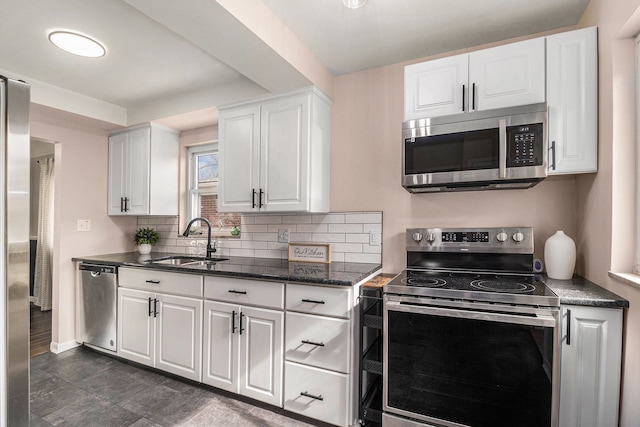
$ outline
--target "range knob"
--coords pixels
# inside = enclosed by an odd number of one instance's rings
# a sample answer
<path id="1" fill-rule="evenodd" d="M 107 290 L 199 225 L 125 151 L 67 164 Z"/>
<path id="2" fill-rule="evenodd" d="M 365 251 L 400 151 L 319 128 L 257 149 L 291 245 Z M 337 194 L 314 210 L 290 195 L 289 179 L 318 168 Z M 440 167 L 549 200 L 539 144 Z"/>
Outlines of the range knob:
<path id="1" fill-rule="evenodd" d="M 499 233 L 496 236 L 496 240 L 499 242 L 503 243 L 507 241 L 508 237 L 507 233 L 505 233 L 504 231 Z"/>
<path id="2" fill-rule="evenodd" d="M 524 239 L 524 234 L 520 232 L 515 232 L 512 237 L 513 241 L 517 242 L 518 243 L 522 242 Z"/>
<path id="3" fill-rule="evenodd" d="M 412 239 L 417 243 L 418 243 L 422 240 L 423 236 L 422 234 L 418 232 L 414 232 L 412 235 Z"/>
<path id="4" fill-rule="evenodd" d="M 429 244 L 430 244 L 434 243 L 436 239 L 435 233 L 431 232 L 429 232 L 428 234 L 427 232 L 426 239 Z"/>

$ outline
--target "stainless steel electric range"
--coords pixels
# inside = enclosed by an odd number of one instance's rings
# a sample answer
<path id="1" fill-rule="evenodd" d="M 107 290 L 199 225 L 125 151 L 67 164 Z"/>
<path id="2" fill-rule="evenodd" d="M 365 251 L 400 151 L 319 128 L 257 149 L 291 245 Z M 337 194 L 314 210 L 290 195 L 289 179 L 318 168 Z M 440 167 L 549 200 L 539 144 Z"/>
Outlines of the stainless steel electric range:
<path id="1" fill-rule="evenodd" d="M 532 228 L 527 227 L 510 228 L 440 228 L 406 229 L 407 268 L 384 287 L 383 410 L 383 427 L 413 426 L 558 426 L 559 339 L 559 299 L 533 271 L 534 238 Z"/>

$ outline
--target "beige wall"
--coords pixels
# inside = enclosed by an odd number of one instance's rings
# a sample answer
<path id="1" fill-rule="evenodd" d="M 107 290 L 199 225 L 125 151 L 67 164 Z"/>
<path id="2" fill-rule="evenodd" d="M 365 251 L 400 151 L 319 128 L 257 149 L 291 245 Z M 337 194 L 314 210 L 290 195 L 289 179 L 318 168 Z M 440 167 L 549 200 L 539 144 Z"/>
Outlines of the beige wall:
<path id="1" fill-rule="evenodd" d="M 53 281 L 53 313 L 52 336 L 53 346 L 62 349 L 74 344 L 75 336 L 75 291 L 76 269 L 71 259 L 77 256 L 134 250 L 132 237 L 135 230 L 136 217 L 110 217 L 106 215 L 107 203 L 107 175 L 108 131 L 91 126 L 83 126 L 71 121 L 53 118 L 55 112 L 45 108 L 36 108 L 31 111 L 31 137 L 55 142 L 55 223 Z M 91 232 L 76 232 L 76 219 L 91 219 Z"/>

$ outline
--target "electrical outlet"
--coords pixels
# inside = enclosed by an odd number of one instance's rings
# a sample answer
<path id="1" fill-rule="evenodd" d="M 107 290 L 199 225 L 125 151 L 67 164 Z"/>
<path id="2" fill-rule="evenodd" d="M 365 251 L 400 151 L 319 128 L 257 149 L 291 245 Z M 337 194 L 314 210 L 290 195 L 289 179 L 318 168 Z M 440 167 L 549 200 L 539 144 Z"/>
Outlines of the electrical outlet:
<path id="1" fill-rule="evenodd" d="M 79 219 L 77 221 L 77 231 L 83 232 L 87 232 L 91 231 L 91 221 L 87 219 L 83 220 Z"/>
<path id="2" fill-rule="evenodd" d="M 289 229 L 278 229 L 278 242 L 281 243 L 288 243 L 289 241 Z"/>
<path id="3" fill-rule="evenodd" d="M 369 244 L 372 246 L 380 246 L 381 244 L 381 232 L 376 230 L 370 230 L 369 237 Z"/>

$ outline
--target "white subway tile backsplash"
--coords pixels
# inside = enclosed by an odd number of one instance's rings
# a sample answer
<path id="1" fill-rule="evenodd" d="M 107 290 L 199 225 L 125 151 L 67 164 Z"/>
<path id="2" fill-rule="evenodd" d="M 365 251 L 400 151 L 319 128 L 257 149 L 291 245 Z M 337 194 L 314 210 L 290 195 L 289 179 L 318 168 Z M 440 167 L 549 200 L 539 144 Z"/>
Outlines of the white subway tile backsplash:
<path id="1" fill-rule="evenodd" d="M 373 224 L 381 223 L 382 219 L 382 213 L 355 213 L 353 214 L 346 214 L 345 219 L 346 223 L 357 223 L 368 224 L 375 223 Z"/>
<path id="2" fill-rule="evenodd" d="M 332 252 L 332 262 L 352 262 L 381 263 L 382 246 L 369 245 L 369 231 L 382 232 L 382 212 L 350 212 L 345 213 L 309 214 L 242 214 L 240 223 L 241 233 L 240 238 L 218 238 L 218 256 L 257 257 L 280 259 L 288 259 L 288 243 L 278 243 L 278 229 L 289 229 L 289 242 L 300 242 L 330 243 Z M 171 252 L 198 255 L 204 255 L 206 246 L 206 234 L 199 237 L 186 239 L 179 236 L 179 217 L 138 217 L 138 226 L 155 228 L 159 232 L 161 239 L 154 249 L 154 253 Z"/>
<path id="3" fill-rule="evenodd" d="M 328 233 L 363 233 L 363 224 L 357 224 L 328 224 Z"/>

